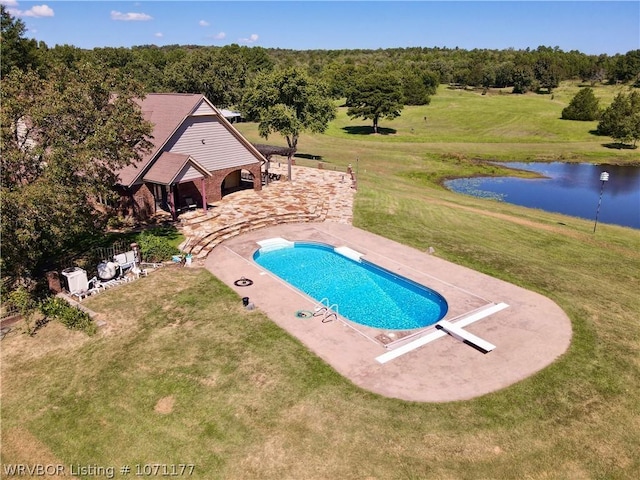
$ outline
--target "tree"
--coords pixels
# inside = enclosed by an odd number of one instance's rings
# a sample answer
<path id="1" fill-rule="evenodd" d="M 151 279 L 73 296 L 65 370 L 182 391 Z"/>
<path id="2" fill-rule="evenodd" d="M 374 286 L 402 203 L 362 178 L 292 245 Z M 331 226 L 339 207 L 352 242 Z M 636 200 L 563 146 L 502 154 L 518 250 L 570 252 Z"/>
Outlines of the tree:
<path id="1" fill-rule="evenodd" d="M 595 96 L 592 88 L 587 87 L 580 90 L 572 99 L 569 105 L 562 110 L 562 118 L 570 120 L 590 121 L 597 120 L 600 114 L 599 101 Z"/>
<path id="2" fill-rule="evenodd" d="M 41 65 L 37 42 L 32 39 L 23 38 L 27 28 L 22 20 L 16 19 L 9 13 L 4 5 L 0 3 L 0 49 L 2 57 L 0 63 L 0 75 L 3 79 L 10 72 L 12 68 L 17 68 L 25 72 L 28 68 L 36 69 Z"/>
<path id="3" fill-rule="evenodd" d="M 512 73 L 513 89 L 512 93 L 517 94 L 522 94 L 526 93 L 532 89 L 534 84 L 534 75 L 532 69 L 527 65 L 521 65 L 516 67 L 515 67 Z"/>
<path id="4" fill-rule="evenodd" d="M 437 75 L 433 73 L 416 68 L 406 68 L 401 74 L 401 80 L 403 91 L 403 105 L 427 105 L 431 102 L 430 95 L 436 94 L 436 89 L 438 84 Z"/>
<path id="5" fill-rule="evenodd" d="M 558 87 L 562 74 L 557 61 L 558 55 L 557 46 L 555 51 L 547 47 L 539 47 L 538 50 L 539 56 L 533 67 L 535 78 L 539 84 L 539 88 L 545 88 L 550 95 L 553 89 Z"/>
<path id="6" fill-rule="evenodd" d="M 237 104 L 241 100 L 247 75 L 248 65 L 238 45 L 230 45 L 218 50 L 210 49 L 197 49 L 188 53 L 184 58 L 167 66 L 164 79 L 165 87 L 170 91 L 185 93 L 203 93 L 215 106 L 226 107 Z"/>
<path id="7" fill-rule="evenodd" d="M 627 95 L 620 93 L 615 97 L 611 105 L 603 111 L 597 130 L 598 134 L 607 135 L 624 144 L 632 142 L 635 149 L 637 141 L 640 137 L 640 92 L 634 91 Z"/>
<path id="8" fill-rule="evenodd" d="M 21 279 L 39 277 L 51 261 L 77 249 L 85 239 L 103 230 L 107 218 L 94 208 L 93 200 L 97 195 L 107 196 L 117 180 L 113 171 L 138 159 L 150 144 L 146 139 L 151 131 L 151 125 L 145 121 L 135 99 L 142 94 L 136 85 L 115 84 L 112 76 L 87 65 L 82 65 L 76 70 L 69 70 L 59 65 L 50 71 L 47 79 L 41 79 L 33 72 L 22 72 L 15 69 L 4 79 L 0 95 L 0 139 L 2 146 L 2 159 L 0 207 L 2 211 L 2 254 L 0 272 L 3 280 L 13 283 Z"/>
<path id="9" fill-rule="evenodd" d="M 374 133 L 378 133 L 378 124 L 380 118 L 392 119 L 398 117 L 403 107 L 403 91 L 401 82 L 395 75 L 375 72 L 363 76 L 359 78 L 349 94 L 347 98 L 346 104 L 348 108 L 347 115 L 351 117 L 369 119 L 373 121 L 373 125 Z"/>
<path id="10" fill-rule="evenodd" d="M 356 73 L 356 68 L 354 64 L 348 61 L 333 61 L 323 68 L 322 77 L 328 86 L 330 94 L 333 98 L 341 98 L 346 97 L 349 90 L 354 80 Z"/>
<path id="11" fill-rule="evenodd" d="M 636 80 L 640 74 L 640 49 L 628 51 L 625 55 L 620 55 L 615 57 L 611 74 L 611 82 L 620 82 L 624 83 Z"/>
<path id="12" fill-rule="evenodd" d="M 242 103 L 242 107 L 246 116 L 259 122 L 259 134 L 266 140 L 271 133 L 277 132 L 284 136 L 290 149 L 297 149 L 298 140 L 301 133 L 307 131 L 314 133 L 323 133 L 331 120 L 335 118 L 336 108 L 332 101 L 325 83 L 310 77 L 301 68 L 291 67 L 280 70 L 258 74 L 253 85 L 244 97 Z"/>

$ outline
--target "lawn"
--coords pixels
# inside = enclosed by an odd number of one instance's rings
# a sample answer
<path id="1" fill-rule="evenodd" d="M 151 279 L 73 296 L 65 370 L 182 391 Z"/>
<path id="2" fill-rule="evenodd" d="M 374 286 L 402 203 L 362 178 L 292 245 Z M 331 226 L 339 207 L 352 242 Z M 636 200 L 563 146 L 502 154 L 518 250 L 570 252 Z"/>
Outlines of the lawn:
<path id="1" fill-rule="evenodd" d="M 51 463 L 111 466 L 154 464 L 194 464 L 193 478 L 219 479 L 515 479 L 634 479 L 640 477 L 640 295 L 640 232 L 603 223 L 593 235 L 592 222 L 448 192 L 439 183 L 442 178 L 488 171 L 476 158 L 606 160 L 622 163 L 637 160 L 637 154 L 603 148 L 605 141 L 558 120 L 555 128 L 546 124 L 572 96 L 560 90 L 552 101 L 548 96 L 517 97 L 513 112 L 506 102 L 484 110 L 493 123 L 477 113 L 487 96 L 445 89 L 426 107 L 416 109 L 413 122 L 447 120 L 450 126 L 439 134 L 425 133 L 422 141 L 412 141 L 410 114 L 380 126 L 398 130 L 390 135 L 352 135 L 341 127 L 366 123 L 347 119 L 343 110 L 325 135 L 302 135 L 299 152 L 321 156 L 327 168 L 343 168 L 351 162 L 359 175 L 354 225 L 421 249 L 434 245 L 437 255 L 547 295 L 571 317 L 574 334 L 569 352 L 535 376 L 497 392 L 469 401 L 438 404 L 413 403 L 381 397 L 355 387 L 259 311 L 245 311 L 239 297 L 204 269 L 167 267 L 137 281 L 106 292 L 86 302 L 109 325 L 95 338 L 64 330 L 58 323 L 49 323 L 32 338 L 17 333 L 2 340 L 2 463 Z M 444 98 L 459 102 L 460 111 L 470 106 L 468 126 L 458 126 Z M 254 124 L 238 124 L 251 141 L 260 141 Z M 513 142 L 488 141 L 482 131 L 492 138 L 505 128 Z M 545 142 L 534 139 L 546 136 L 556 139 Z M 514 139 L 523 131 L 522 144 Z M 282 144 L 276 136 L 268 142 Z"/>

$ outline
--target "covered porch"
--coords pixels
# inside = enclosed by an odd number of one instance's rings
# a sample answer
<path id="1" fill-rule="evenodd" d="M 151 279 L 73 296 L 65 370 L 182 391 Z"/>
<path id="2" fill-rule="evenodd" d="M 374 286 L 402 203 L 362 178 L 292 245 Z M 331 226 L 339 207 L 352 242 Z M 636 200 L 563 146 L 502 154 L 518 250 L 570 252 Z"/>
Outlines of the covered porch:
<path id="1" fill-rule="evenodd" d="M 207 194 L 206 181 L 212 174 L 190 155 L 168 152 L 164 152 L 142 179 L 149 187 L 155 200 L 156 210 L 167 210 L 175 221 L 180 212 L 200 208 L 206 211 L 207 207 Z"/>

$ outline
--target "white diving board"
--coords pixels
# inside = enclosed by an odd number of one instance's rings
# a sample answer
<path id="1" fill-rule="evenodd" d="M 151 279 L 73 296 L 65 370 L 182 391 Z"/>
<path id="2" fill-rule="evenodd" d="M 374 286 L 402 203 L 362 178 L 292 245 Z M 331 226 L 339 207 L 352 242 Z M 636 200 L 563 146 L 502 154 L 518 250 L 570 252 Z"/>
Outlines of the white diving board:
<path id="1" fill-rule="evenodd" d="M 363 254 L 345 246 L 334 247 L 335 252 L 353 260 L 357 262 L 360 262 L 363 255 Z"/>
<path id="2" fill-rule="evenodd" d="M 444 320 L 442 320 L 435 325 L 437 329 L 444 331 L 456 339 L 475 348 L 483 353 L 487 353 L 497 348 L 493 344 L 449 322 Z"/>
<path id="3" fill-rule="evenodd" d="M 381 355 L 375 358 L 379 363 L 383 364 L 427 344 L 439 338 L 446 336 L 448 334 L 443 330 L 437 329 L 437 330 Z M 456 322 L 454 326 L 460 329 L 469 325 L 474 322 L 498 312 L 510 306 L 505 303 L 497 303 L 474 313 Z M 437 322 L 441 324 L 443 321 Z M 464 333 L 471 335 L 467 332 Z"/>

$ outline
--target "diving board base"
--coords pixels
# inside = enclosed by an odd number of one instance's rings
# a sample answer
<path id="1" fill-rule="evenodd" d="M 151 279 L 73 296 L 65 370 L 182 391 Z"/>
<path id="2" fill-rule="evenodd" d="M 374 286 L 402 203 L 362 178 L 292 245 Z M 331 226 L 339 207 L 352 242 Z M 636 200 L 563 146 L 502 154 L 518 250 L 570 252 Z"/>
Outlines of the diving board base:
<path id="1" fill-rule="evenodd" d="M 436 329 L 436 330 L 401 346 L 376 357 L 378 363 L 383 364 L 412 351 L 433 341 L 439 338 L 445 337 L 447 334 L 444 330 Z M 502 303 L 493 304 L 461 319 L 456 322 L 455 326 L 459 328 L 465 327 L 483 318 L 487 317 L 504 309 L 508 308 L 509 304 Z M 443 321 L 438 322 L 442 323 Z"/>
<path id="2" fill-rule="evenodd" d="M 496 346 L 485 340 L 447 321 L 443 320 L 436 324 L 436 329 L 446 332 L 454 338 L 486 354 L 495 349 Z"/>

